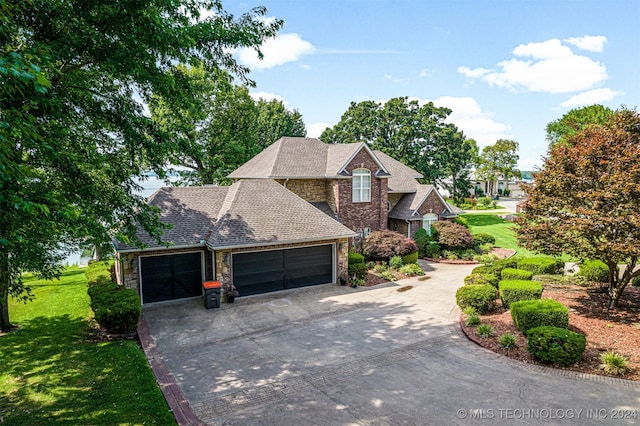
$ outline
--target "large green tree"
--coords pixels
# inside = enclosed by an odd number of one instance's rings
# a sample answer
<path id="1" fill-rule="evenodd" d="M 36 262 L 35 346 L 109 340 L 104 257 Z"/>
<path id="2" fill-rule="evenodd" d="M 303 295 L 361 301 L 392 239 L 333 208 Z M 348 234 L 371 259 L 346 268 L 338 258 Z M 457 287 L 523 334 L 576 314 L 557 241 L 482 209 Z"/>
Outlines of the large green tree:
<path id="1" fill-rule="evenodd" d="M 183 167 L 181 184 L 227 184 L 226 176 L 237 167 L 247 161 L 260 151 L 256 135 L 256 124 L 258 117 L 258 110 L 246 87 L 233 84 L 233 78 L 223 70 L 208 73 L 203 67 L 178 66 L 170 72 L 177 83 L 173 91 L 169 96 L 154 95 L 149 105 L 153 119 L 164 133 L 168 142 L 165 146 L 169 164 Z"/>
<path id="2" fill-rule="evenodd" d="M 580 132 L 567 136 L 567 143 L 555 144 L 550 150 L 541 171 L 535 175 L 535 185 L 529 189 L 517 235 L 520 243 L 530 250 L 552 255 L 569 254 L 579 259 L 599 259 L 606 263 L 609 269 L 609 308 L 616 307 L 625 288 L 634 277 L 640 276 L 640 269 L 636 268 L 640 257 L 640 155 L 640 115 L 635 111 L 623 109 L 614 113 L 604 125 L 588 126 Z"/>
<path id="3" fill-rule="evenodd" d="M 558 143 L 565 143 L 567 139 L 579 133 L 590 126 L 594 126 L 603 125 L 608 122 L 612 116 L 614 111 L 601 105 L 593 105 L 571 110 L 558 119 L 551 122 L 546 126 L 546 138 L 549 143 L 550 147 Z"/>
<path id="4" fill-rule="evenodd" d="M 228 14 L 217 0 L 150 0 L 142 2 L 133 0 L 98 2 L 79 0 L 0 0 L 0 44 L 0 271 L 0 329 L 10 329 L 8 296 L 25 299 L 30 296 L 21 279 L 21 272 L 32 271 L 51 278 L 59 272 L 57 265 L 66 245 L 84 241 L 105 247 L 114 235 L 121 240 L 134 242 L 137 223 L 159 239 L 162 231 L 156 212 L 135 195 L 136 184 L 132 176 L 141 176 L 145 169 L 159 169 L 166 161 L 165 141 L 145 113 L 143 105 L 153 93 L 169 96 L 176 82 L 167 71 L 179 63 L 202 64 L 205 69 L 212 71 L 223 67 L 244 79 L 248 69 L 237 64 L 230 52 L 237 47 L 259 47 L 264 40 L 277 34 L 283 22 L 263 19 L 267 10 L 259 7 L 237 18 Z"/>
<path id="5" fill-rule="evenodd" d="M 512 177 L 518 177 L 520 174 L 517 168 L 517 163 L 519 159 L 518 151 L 519 145 L 516 141 L 504 139 L 498 139 L 495 144 L 484 147 L 481 153 L 477 158 L 476 177 L 488 181 L 490 186 L 488 191 L 490 195 L 495 195 L 496 189 L 495 182 L 499 179 L 504 179 L 508 180 Z"/>
<path id="6" fill-rule="evenodd" d="M 373 150 L 379 150 L 413 168 L 424 176 L 424 181 L 432 183 L 452 171 L 453 163 L 448 163 L 449 157 L 447 142 L 454 140 L 456 146 L 465 151 L 468 147 L 459 142 L 463 140 L 453 125 L 444 122 L 451 112 L 451 109 L 435 107 L 431 102 L 422 105 L 416 100 L 410 100 L 406 97 L 398 97 L 379 103 L 374 101 L 352 102 L 337 124 L 333 128 L 328 128 L 321 134 L 321 139 L 328 143 L 349 143 L 366 142 Z"/>
<path id="7" fill-rule="evenodd" d="M 298 110 L 288 110 L 281 100 L 274 99 L 270 100 L 260 99 L 256 103 L 258 111 L 257 125 L 256 129 L 257 135 L 257 140 L 261 150 L 265 148 L 283 136 L 302 137 L 306 136 L 306 128 L 302 116 Z"/>

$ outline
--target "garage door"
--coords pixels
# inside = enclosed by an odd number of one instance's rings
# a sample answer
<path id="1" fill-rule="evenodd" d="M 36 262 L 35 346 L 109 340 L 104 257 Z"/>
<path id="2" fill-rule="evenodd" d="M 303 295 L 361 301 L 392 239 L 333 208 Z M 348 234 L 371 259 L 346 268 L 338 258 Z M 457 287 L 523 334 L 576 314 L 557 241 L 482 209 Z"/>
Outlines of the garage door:
<path id="1" fill-rule="evenodd" d="M 333 282 L 333 245 L 318 246 L 281 250 L 233 254 L 233 282 L 241 296 L 268 292 L 299 287 L 329 283 Z"/>
<path id="2" fill-rule="evenodd" d="M 160 256 L 140 257 L 142 298 L 143 303 L 147 303 L 184 298 L 202 295 L 202 252 Z"/>

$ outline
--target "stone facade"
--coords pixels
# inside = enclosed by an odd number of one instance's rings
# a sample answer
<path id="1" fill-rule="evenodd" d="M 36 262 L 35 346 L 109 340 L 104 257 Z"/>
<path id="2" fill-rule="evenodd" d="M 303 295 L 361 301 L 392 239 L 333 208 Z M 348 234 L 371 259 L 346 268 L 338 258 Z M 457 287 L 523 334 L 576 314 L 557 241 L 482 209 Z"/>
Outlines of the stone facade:
<path id="1" fill-rule="evenodd" d="M 388 196 L 388 202 L 390 203 L 390 207 L 389 211 L 391 211 L 405 194 L 403 193 L 389 193 Z"/>
<path id="2" fill-rule="evenodd" d="M 326 180 L 318 179 L 291 179 L 287 180 L 278 180 L 276 181 L 300 197 L 309 202 L 327 202 L 328 196 L 327 196 L 330 191 L 328 187 L 330 183 Z"/>

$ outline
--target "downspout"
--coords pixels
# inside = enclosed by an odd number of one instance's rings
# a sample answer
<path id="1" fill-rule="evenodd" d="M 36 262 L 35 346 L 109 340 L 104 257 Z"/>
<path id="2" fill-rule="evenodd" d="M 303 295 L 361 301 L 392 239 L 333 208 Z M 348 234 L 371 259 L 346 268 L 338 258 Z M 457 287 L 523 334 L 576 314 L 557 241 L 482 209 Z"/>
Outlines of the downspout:
<path id="1" fill-rule="evenodd" d="M 407 232 L 407 237 L 410 238 L 411 238 L 410 233 L 411 229 L 410 231 L 410 221 L 406 219 L 405 218 L 405 223 L 406 221 L 408 229 Z"/>
<path id="2" fill-rule="evenodd" d="M 287 183 L 289 180 L 289 178 L 286 178 L 283 184 L 284 188 L 287 188 Z"/>

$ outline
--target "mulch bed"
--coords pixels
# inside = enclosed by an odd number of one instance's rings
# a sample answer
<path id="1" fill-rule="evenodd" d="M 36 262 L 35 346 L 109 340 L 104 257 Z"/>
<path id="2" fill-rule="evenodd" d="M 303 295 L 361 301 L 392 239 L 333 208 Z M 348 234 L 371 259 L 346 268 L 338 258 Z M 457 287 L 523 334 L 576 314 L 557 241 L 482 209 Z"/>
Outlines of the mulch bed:
<path id="1" fill-rule="evenodd" d="M 633 371 L 624 376 L 625 379 L 640 380 L 640 287 L 627 287 L 622 295 L 617 310 L 608 310 L 608 295 L 596 286 L 587 287 L 571 285 L 546 284 L 542 297 L 556 300 L 568 306 L 570 330 L 586 335 L 587 347 L 580 362 L 572 366 L 559 368 L 585 373 L 605 375 L 600 368 L 600 353 L 611 351 L 624 355 L 628 359 Z M 527 350 L 527 339 L 514 325 L 509 311 L 503 308 L 498 300 L 499 307 L 492 314 L 480 316 L 482 323 L 490 324 L 495 332 L 493 337 L 484 339 L 480 338 L 473 327 L 466 326 L 463 314 L 460 322 L 463 330 L 474 342 L 494 352 L 528 363 L 541 364 L 532 358 Z M 505 350 L 499 343 L 499 337 L 508 331 L 518 337 L 518 347 Z"/>

